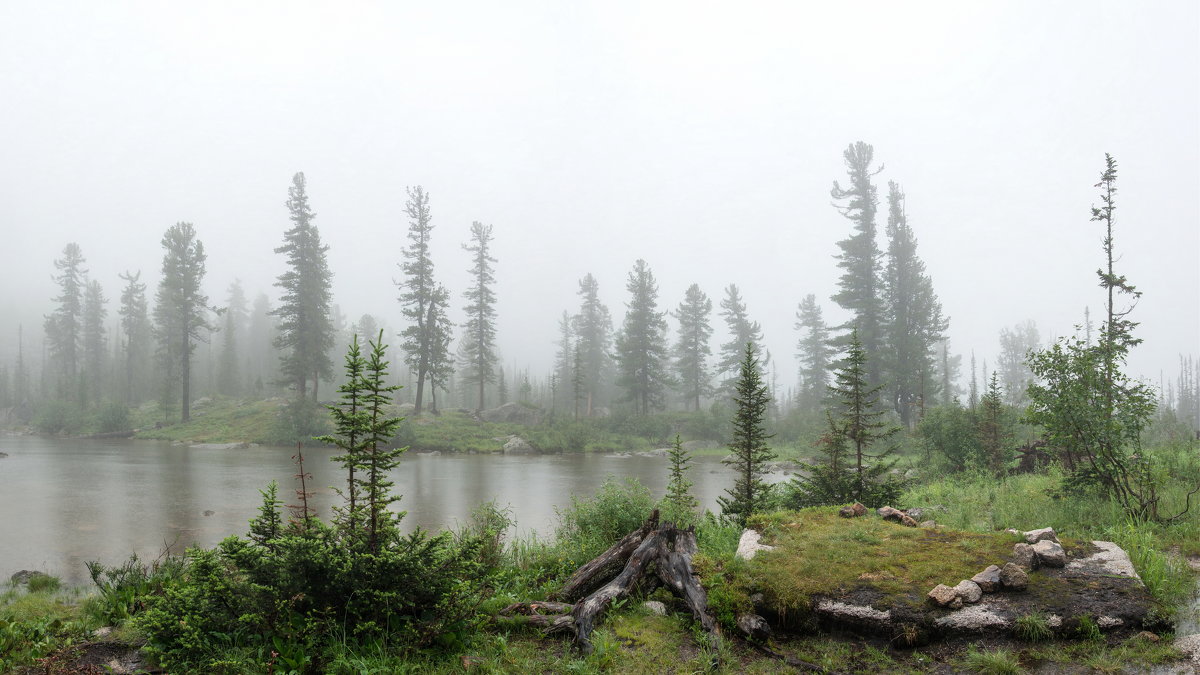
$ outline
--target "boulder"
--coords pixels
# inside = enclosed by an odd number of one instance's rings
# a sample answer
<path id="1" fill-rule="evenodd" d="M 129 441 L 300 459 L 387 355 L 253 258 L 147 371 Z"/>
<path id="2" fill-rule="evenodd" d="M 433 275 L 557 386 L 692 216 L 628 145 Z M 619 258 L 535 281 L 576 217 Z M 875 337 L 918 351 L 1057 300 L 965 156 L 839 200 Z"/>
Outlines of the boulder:
<path id="1" fill-rule="evenodd" d="M 972 580 L 962 580 L 953 588 L 958 597 L 962 599 L 964 603 L 970 604 L 978 602 L 982 597 L 982 591 L 980 586 Z"/>
<path id="2" fill-rule="evenodd" d="M 1013 554 L 1013 563 L 1028 571 L 1035 569 L 1037 565 L 1037 558 L 1031 545 L 1024 543 L 1018 543 L 1014 545 Z"/>
<path id="3" fill-rule="evenodd" d="M 1042 539 L 1032 546 L 1038 565 L 1044 567 L 1060 568 L 1064 567 L 1066 563 L 1066 555 L 1064 550 L 1058 542 L 1046 539 Z"/>
<path id="4" fill-rule="evenodd" d="M 513 436 L 503 445 L 503 452 L 506 454 L 520 455 L 531 454 L 538 454 L 537 450 L 525 440 L 518 436 Z"/>
<path id="5" fill-rule="evenodd" d="M 983 592 L 991 593 L 1000 589 L 1001 584 L 1000 571 L 1000 567 L 995 565 L 990 565 L 984 570 L 972 577 L 971 581 L 975 582 Z"/>
<path id="6" fill-rule="evenodd" d="M 1011 562 L 1005 564 L 1001 569 L 999 575 L 1002 588 L 1011 591 L 1022 591 L 1026 589 L 1028 585 L 1028 576 L 1023 568 Z"/>
<path id="7" fill-rule="evenodd" d="M 48 575 L 42 572 L 33 570 L 21 570 L 11 575 L 10 580 L 13 585 L 22 585 L 27 584 L 33 579 L 39 577 L 47 577 Z"/>
<path id="8" fill-rule="evenodd" d="M 908 527 L 917 527 L 918 525 L 917 521 L 913 519 L 913 518 L 906 514 L 901 514 L 900 523 Z"/>
<path id="9" fill-rule="evenodd" d="M 531 407 L 515 402 L 510 402 L 493 409 L 480 411 L 479 416 L 483 421 L 490 422 L 513 423 L 527 425 L 534 425 L 542 423 L 543 411 L 539 408 Z"/>
<path id="10" fill-rule="evenodd" d="M 955 589 L 941 584 L 939 584 L 928 592 L 927 596 L 932 602 L 938 606 L 945 607 L 951 606 L 959 597 Z"/>
<path id="11" fill-rule="evenodd" d="M 917 507 L 911 508 L 906 511 L 906 514 L 912 518 L 917 521 L 921 520 L 925 514 L 925 509 Z"/>
<path id="12" fill-rule="evenodd" d="M 901 522 L 905 515 L 904 512 L 889 506 L 884 506 L 877 509 L 877 513 L 885 520 L 896 522 Z"/>
<path id="13" fill-rule="evenodd" d="M 659 616 L 665 616 L 667 612 L 665 604 L 659 601 L 651 600 L 643 603 L 643 607 L 649 611 L 652 614 Z"/>
<path id="14" fill-rule="evenodd" d="M 844 507 L 839 510 L 839 515 L 846 518 L 861 517 L 867 513 L 866 507 L 860 503 L 856 503 L 852 505 Z"/>
<path id="15" fill-rule="evenodd" d="M 1040 541 L 1046 540 L 1050 540 L 1057 543 L 1058 539 L 1054 530 L 1052 527 L 1048 527 L 1024 532 L 1023 535 L 1027 543 L 1031 544 L 1035 544 Z"/>
<path id="16" fill-rule="evenodd" d="M 745 560 L 749 560 L 753 559 L 758 551 L 768 551 L 775 550 L 773 546 L 767 545 L 760 543 L 761 536 L 759 532 L 751 529 L 745 529 L 741 535 L 735 556 Z"/>
<path id="17" fill-rule="evenodd" d="M 737 626 L 751 641 L 758 642 L 766 642 L 771 636 L 771 630 L 769 625 L 764 618 L 756 614 L 744 614 L 737 617 Z"/>

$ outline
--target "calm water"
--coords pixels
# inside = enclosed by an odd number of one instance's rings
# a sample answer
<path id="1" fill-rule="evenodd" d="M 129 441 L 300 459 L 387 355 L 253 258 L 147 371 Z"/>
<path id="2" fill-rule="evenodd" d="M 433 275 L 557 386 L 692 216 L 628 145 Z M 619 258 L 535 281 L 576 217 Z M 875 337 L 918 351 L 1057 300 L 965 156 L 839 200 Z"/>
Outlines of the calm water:
<path id="1" fill-rule="evenodd" d="M 263 448 L 240 450 L 192 449 L 161 442 L 124 440 L 67 440 L 25 436 L 0 438 L 0 488 L 0 582 L 19 569 L 41 569 L 74 584 L 88 582 L 84 561 L 94 559 L 114 565 L 134 552 L 151 559 L 167 546 L 180 551 L 191 543 L 209 547 L 230 534 L 245 534 L 248 520 L 255 515 L 262 500 L 258 491 L 274 478 L 286 503 L 294 503 L 293 448 Z M 509 507 L 521 533 L 552 534 L 556 521 L 554 507 L 568 504 L 572 495 L 590 496 L 607 475 L 635 477 L 661 497 L 667 477 L 666 457 L 617 457 L 592 454 L 529 456 L 477 455 L 424 455 L 408 453 L 392 476 L 396 492 L 404 496 L 395 508 L 408 511 L 404 527 L 441 528 L 465 521 L 475 506 L 490 499 Z M 327 520 L 332 504 L 341 502 L 328 486 L 342 486 L 345 474 L 328 460 L 331 450 L 312 448 L 305 450 L 305 468 L 312 474 L 315 508 Z M 689 475 L 696 495 L 707 508 L 715 508 L 717 496 L 732 484 L 732 472 L 714 457 L 696 458 Z"/>

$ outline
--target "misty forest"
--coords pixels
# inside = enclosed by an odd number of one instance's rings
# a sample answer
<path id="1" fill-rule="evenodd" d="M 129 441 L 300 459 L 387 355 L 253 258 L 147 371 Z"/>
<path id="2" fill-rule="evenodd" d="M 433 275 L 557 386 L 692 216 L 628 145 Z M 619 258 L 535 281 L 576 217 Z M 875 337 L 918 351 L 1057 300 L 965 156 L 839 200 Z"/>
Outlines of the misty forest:
<path id="1" fill-rule="evenodd" d="M 75 199 L 8 192 L 0 224 L 18 240 L 0 317 L 0 571 L 0 671 L 21 673 L 778 672 L 1184 672 L 1200 667 L 1200 311 L 1197 302 L 1196 146 L 1184 151 L 1183 194 L 1164 197 L 1148 167 L 1170 149 L 1104 132 L 1054 148 L 1071 163 L 1042 163 L 1028 210 L 1003 185 L 1013 166 L 1003 138 L 970 142 L 971 164 L 1004 166 L 963 183 L 968 168 L 858 116 L 860 130 L 829 124 L 788 163 L 811 163 L 825 173 L 776 188 L 784 160 L 769 159 L 725 188 L 689 149 L 662 170 L 696 175 L 696 208 L 622 180 L 578 188 L 580 222 L 562 217 L 575 189 L 550 139 L 531 144 L 493 179 L 517 192 L 470 188 L 480 174 L 440 165 L 428 181 L 417 164 L 391 165 L 386 178 L 323 181 L 356 160 L 300 151 L 258 164 L 236 189 L 165 188 L 143 209 L 127 199 L 129 228 L 111 219 L 41 226 Z M 200 204 L 230 199 L 257 205 L 237 224 L 207 222 Z M 169 168 L 112 168 L 93 180 L 128 191 Z M 348 36 L 376 36 L 358 19 L 326 17 Z M 657 51 L 645 58 L 685 80 L 688 69 Z M 1196 81 L 1184 86 L 1183 111 L 1196 113 Z M 1185 26 L 1196 8 L 1164 2 Z M 1125 35 L 1118 19 L 1105 16 L 1097 29 Z M 659 167 L 629 145 L 609 150 Z M 1180 222 L 1152 220 L 1165 202 Z M 350 109 L 336 106 L 331 118 L 351 125 Z M 659 169 L 629 166 L 642 179 Z"/>

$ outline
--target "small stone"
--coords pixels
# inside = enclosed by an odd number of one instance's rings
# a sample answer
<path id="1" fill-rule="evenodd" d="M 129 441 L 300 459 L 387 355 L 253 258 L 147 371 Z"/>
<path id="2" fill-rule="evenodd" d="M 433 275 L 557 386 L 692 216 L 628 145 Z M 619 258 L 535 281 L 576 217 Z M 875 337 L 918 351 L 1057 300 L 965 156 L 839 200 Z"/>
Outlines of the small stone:
<path id="1" fill-rule="evenodd" d="M 990 565 L 984 570 L 972 577 L 971 581 L 975 582 L 983 592 L 991 593 L 997 591 L 1001 587 L 1000 571 L 1000 567 L 995 565 Z"/>
<path id="2" fill-rule="evenodd" d="M 981 587 L 973 581 L 969 580 L 961 580 L 954 588 L 955 593 L 966 603 L 976 603 L 981 599 L 982 595 Z"/>
<path id="3" fill-rule="evenodd" d="M 1148 631 L 1143 631 L 1134 636 L 1134 638 L 1153 643 L 1157 643 L 1161 640 L 1160 636 L 1152 632 Z"/>
<path id="4" fill-rule="evenodd" d="M 1037 559 L 1032 546 L 1026 543 L 1018 543 L 1014 545 L 1013 554 L 1013 562 L 1025 570 L 1030 571 L 1036 568 L 1037 564 Z"/>
<path id="5" fill-rule="evenodd" d="M 1014 535 L 1022 535 L 1019 531 L 1014 528 L 1008 528 L 1003 531 L 1006 533 Z"/>
<path id="6" fill-rule="evenodd" d="M 916 520 L 906 514 L 901 514 L 902 516 L 900 522 L 904 525 L 908 527 L 917 527 L 918 524 Z"/>
<path id="7" fill-rule="evenodd" d="M 667 609 L 664 603 L 654 600 L 643 602 L 643 607 L 652 614 L 659 616 L 665 616 L 667 612 Z"/>
<path id="8" fill-rule="evenodd" d="M 839 515 L 847 518 L 860 517 L 867 514 L 867 508 L 859 502 L 852 505 L 844 507 L 839 510 Z"/>
<path id="9" fill-rule="evenodd" d="M 1028 585 L 1028 577 L 1024 569 L 1016 564 L 1010 562 L 1005 564 L 1001 569 L 999 574 L 1001 585 L 1005 590 L 1016 591 L 1022 591 L 1026 589 Z"/>
<path id="10" fill-rule="evenodd" d="M 1066 563 L 1066 557 L 1065 552 L 1062 547 L 1058 542 L 1044 539 L 1039 541 L 1032 547 L 1039 565 L 1047 567 L 1060 568 L 1064 567 Z"/>
<path id="11" fill-rule="evenodd" d="M 937 584 L 926 596 L 935 604 L 943 607 L 951 605 L 958 597 L 957 593 L 954 588 L 946 586 L 942 584 Z"/>
<path id="12" fill-rule="evenodd" d="M 745 614 L 738 616 L 737 621 L 738 628 L 753 641 L 760 642 L 764 642 L 771 637 L 771 628 L 764 618 L 755 614 Z"/>
<path id="13" fill-rule="evenodd" d="M 1049 527 L 1027 531 L 1023 533 L 1027 543 L 1032 544 L 1045 540 L 1050 540 L 1057 543 L 1058 539 L 1054 530 L 1052 527 Z"/>
<path id="14" fill-rule="evenodd" d="M 933 520 L 926 520 L 921 522 L 919 526 L 925 529 L 933 529 L 937 528 L 937 523 Z"/>
<path id="15" fill-rule="evenodd" d="M 1100 616 L 1097 620 L 1097 624 L 1101 629 L 1115 628 L 1124 625 L 1124 620 L 1120 618 L 1107 616 Z"/>

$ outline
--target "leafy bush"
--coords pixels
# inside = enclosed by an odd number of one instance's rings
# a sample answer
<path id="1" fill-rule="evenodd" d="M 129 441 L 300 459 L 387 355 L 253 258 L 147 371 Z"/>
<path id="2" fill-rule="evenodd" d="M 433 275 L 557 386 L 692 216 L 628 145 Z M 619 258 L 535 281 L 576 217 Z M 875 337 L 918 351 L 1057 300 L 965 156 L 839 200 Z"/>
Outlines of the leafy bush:
<path id="1" fill-rule="evenodd" d="M 100 432 L 108 433 L 126 431 L 131 428 L 129 420 L 129 410 L 126 405 L 118 401 L 106 400 L 99 407 L 97 414 Z"/>
<path id="2" fill-rule="evenodd" d="M 76 434 L 84 425 L 85 415 L 78 405 L 66 401 L 52 400 L 44 403 L 35 413 L 33 425 L 38 431 L 48 434 L 64 433 L 69 434 Z"/>
<path id="3" fill-rule="evenodd" d="M 35 574 L 29 578 L 27 585 L 30 592 L 51 592 L 57 590 L 60 586 L 60 581 L 57 577 L 46 574 Z"/>
<path id="4" fill-rule="evenodd" d="M 917 431 L 928 458 L 941 464 L 951 471 L 958 472 L 973 466 L 980 465 L 983 460 L 977 430 L 977 421 L 973 412 L 955 403 L 936 407 L 928 410 L 918 425 Z"/>
<path id="5" fill-rule="evenodd" d="M 591 498 L 583 499 L 572 497 L 570 507 L 555 510 L 560 522 L 557 532 L 559 542 L 574 552 L 578 560 L 589 560 L 625 535 L 641 526 L 654 508 L 654 501 L 649 490 L 633 477 L 620 482 L 610 475 Z"/>
<path id="6" fill-rule="evenodd" d="M 165 555 L 159 559 L 148 564 L 142 562 L 135 553 L 122 564 L 114 567 L 107 567 L 96 561 L 87 561 L 86 566 L 93 582 L 100 594 L 89 598 L 85 606 L 85 612 L 106 625 L 115 625 L 123 622 L 144 608 L 145 598 L 150 595 L 163 592 L 164 587 L 178 579 L 183 571 L 184 560 L 176 556 Z"/>

